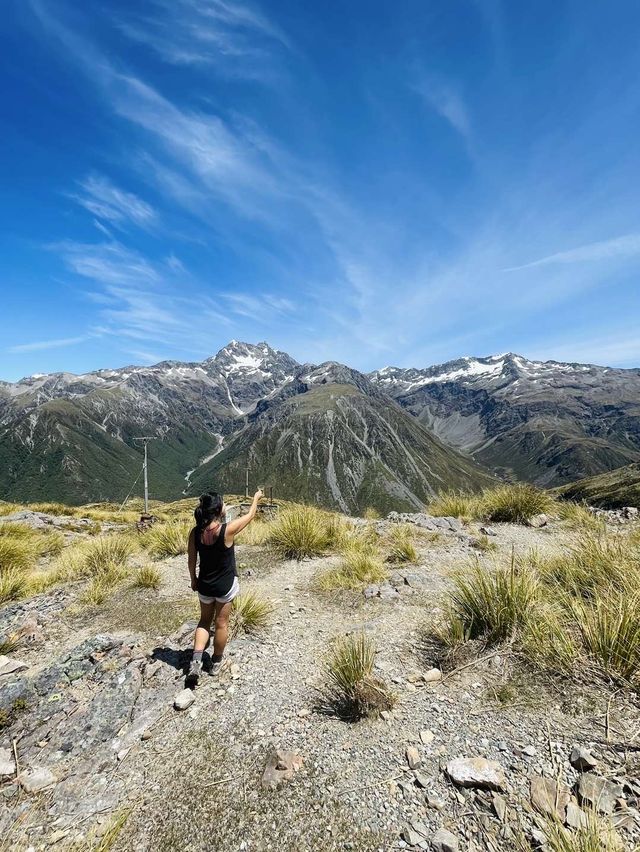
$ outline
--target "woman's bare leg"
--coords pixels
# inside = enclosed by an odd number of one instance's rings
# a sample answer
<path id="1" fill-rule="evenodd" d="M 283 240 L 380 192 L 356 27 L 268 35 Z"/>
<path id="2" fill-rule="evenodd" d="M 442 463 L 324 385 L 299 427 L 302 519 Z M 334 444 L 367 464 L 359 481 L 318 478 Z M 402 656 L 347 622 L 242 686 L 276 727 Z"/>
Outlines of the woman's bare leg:
<path id="1" fill-rule="evenodd" d="M 207 604 L 200 602 L 200 611 L 201 609 L 200 619 L 196 628 L 194 642 L 194 653 L 202 654 L 206 646 L 210 636 L 210 629 L 218 605 L 214 602 Z"/>
<path id="2" fill-rule="evenodd" d="M 228 639 L 229 619 L 232 607 L 231 602 L 227 603 L 215 603 L 215 622 L 214 645 L 214 662 L 219 662 L 222 658 Z"/>

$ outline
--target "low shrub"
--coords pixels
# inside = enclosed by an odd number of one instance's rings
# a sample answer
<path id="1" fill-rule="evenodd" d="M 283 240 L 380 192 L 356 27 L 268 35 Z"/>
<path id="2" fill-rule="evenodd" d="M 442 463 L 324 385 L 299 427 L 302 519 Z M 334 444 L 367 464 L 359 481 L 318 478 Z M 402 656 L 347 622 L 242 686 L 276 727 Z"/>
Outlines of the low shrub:
<path id="1" fill-rule="evenodd" d="M 141 544 L 153 558 L 160 559 L 185 554 L 188 549 L 188 541 L 190 532 L 193 527 L 193 523 L 189 521 L 173 521 L 166 523 L 157 523 L 141 535 Z"/>
<path id="2" fill-rule="evenodd" d="M 480 513 L 486 520 L 495 522 L 526 523 L 528 519 L 540 514 L 549 512 L 554 506 L 553 498 L 546 492 L 526 483 L 515 483 L 501 486 L 494 489 L 484 491 L 480 499 Z"/>
<path id="3" fill-rule="evenodd" d="M 138 569 L 134 574 L 133 585 L 139 588 L 148 588 L 156 590 L 160 588 L 162 580 L 161 572 L 154 566 L 149 564 L 145 564 Z"/>
<path id="4" fill-rule="evenodd" d="M 339 715 L 355 720 L 363 717 L 375 715 L 381 711 L 392 709 L 396 699 L 383 682 L 373 676 L 375 649 L 374 642 L 363 633 L 342 638 L 335 642 L 326 659 L 325 667 L 328 685 L 328 694 L 330 703 Z"/>
<path id="5" fill-rule="evenodd" d="M 319 555 L 327 551 L 336 541 L 337 534 L 336 523 L 329 514 L 310 506 L 302 505 L 294 505 L 282 511 L 280 515 L 270 524 L 268 543 L 283 558 L 300 560 L 306 557 Z"/>
<path id="6" fill-rule="evenodd" d="M 469 520 L 478 518 L 481 514 L 480 499 L 477 494 L 468 493 L 450 490 L 439 494 L 428 504 L 427 509 L 432 516 L 439 517 L 454 517 L 463 520 Z"/>
<path id="7" fill-rule="evenodd" d="M 454 586 L 450 596 L 450 608 L 446 616 L 456 622 L 451 628 L 453 633 L 472 639 L 482 639 L 491 645 L 510 639 L 526 625 L 538 596 L 538 582 L 533 572 L 525 568 L 518 569 L 513 558 L 510 567 L 497 566 L 491 570 L 476 561 L 467 570 L 454 574 Z"/>
<path id="8" fill-rule="evenodd" d="M 416 562 L 418 558 L 418 554 L 414 544 L 414 536 L 412 527 L 409 525 L 398 525 L 393 528 L 389 536 L 389 542 L 388 561 L 395 563 L 412 563 Z"/>
<path id="9" fill-rule="evenodd" d="M 230 633 L 232 637 L 244 634 L 250 634 L 259 632 L 267 627 L 273 610 L 272 603 L 253 592 L 246 592 L 238 595 L 233 601 L 230 622 Z"/>

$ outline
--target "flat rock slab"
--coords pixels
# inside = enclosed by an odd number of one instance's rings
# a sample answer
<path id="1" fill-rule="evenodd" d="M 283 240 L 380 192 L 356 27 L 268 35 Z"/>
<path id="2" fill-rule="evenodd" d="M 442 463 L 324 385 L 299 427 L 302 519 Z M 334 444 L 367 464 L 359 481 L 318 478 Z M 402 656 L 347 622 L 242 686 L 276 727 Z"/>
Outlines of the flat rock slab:
<path id="1" fill-rule="evenodd" d="M 269 756 L 261 781 L 263 787 L 270 789 L 276 789 L 284 782 L 292 780 L 296 772 L 300 770 L 303 764 L 303 758 L 298 754 L 292 751 L 286 750 L 276 750 Z"/>
<path id="2" fill-rule="evenodd" d="M 11 674 L 15 672 L 24 670 L 28 668 L 27 664 L 15 658 L 11 658 L 4 655 L 0 655 L 0 677 L 6 675 Z"/>
<path id="3" fill-rule="evenodd" d="M 597 761 L 593 756 L 589 750 L 581 746 L 575 745 L 572 750 L 569 759 L 572 766 L 576 769 L 582 772 L 587 772 L 593 770 L 597 765 Z"/>
<path id="4" fill-rule="evenodd" d="M 570 793 L 569 789 L 566 785 L 557 783 L 555 779 L 547 777 L 537 776 L 532 776 L 530 784 L 531 800 L 534 807 L 540 813 L 552 816 L 555 814 L 563 821 L 565 820 L 567 807 L 570 800 Z"/>
<path id="5" fill-rule="evenodd" d="M 594 808 L 603 814 L 611 814 L 616 806 L 616 800 L 624 795 L 622 786 L 592 772 L 581 775 L 578 784 L 578 796 L 581 804 Z"/>
<path id="6" fill-rule="evenodd" d="M 23 789 L 28 793 L 37 793 L 54 785 L 57 779 L 51 771 L 45 767 L 33 767 L 19 774 L 18 780 Z"/>
<path id="7" fill-rule="evenodd" d="M 459 848 L 459 844 L 457 838 L 449 831 L 441 827 L 431 838 L 431 844 L 434 852 L 458 852 Z"/>
<path id="8" fill-rule="evenodd" d="M 0 748 L 0 777 L 10 776 L 15 773 L 16 767 L 14 756 L 10 748 Z"/>
<path id="9" fill-rule="evenodd" d="M 185 688 L 175 695 L 173 705 L 175 709 L 181 711 L 185 710 L 193 704 L 195 700 L 195 695 L 193 690 Z"/>
<path id="10" fill-rule="evenodd" d="M 499 763 L 480 757 L 475 758 L 456 758 L 449 761 L 446 766 L 446 773 L 452 782 L 462 787 L 476 788 L 499 791 L 505 790 L 505 779 L 503 770 Z"/>

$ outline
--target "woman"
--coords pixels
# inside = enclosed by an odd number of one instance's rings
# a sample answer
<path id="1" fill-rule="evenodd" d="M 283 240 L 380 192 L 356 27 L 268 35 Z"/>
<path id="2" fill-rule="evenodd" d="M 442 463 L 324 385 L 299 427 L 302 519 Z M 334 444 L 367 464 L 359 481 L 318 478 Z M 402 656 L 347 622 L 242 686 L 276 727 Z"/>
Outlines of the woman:
<path id="1" fill-rule="evenodd" d="M 198 592 L 200 604 L 200 619 L 195 632 L 193 657 L 187 677 L 188 684 L 195 686 L 202 672 L 202 656 L 210 635 L 211 624 L 215 616 L 214 648 L 212 674 L 218 674 L 228 637 L 228 626 L 232 603 L 239 591 L 239 586 L 235 558 L 234 539 L 255 517 L 258 503 L 264 493 L 259 489 L 254 495 L 251 507 L 248 513 L 228 523 L 225 522 L 226 508 L 222 496 L 216 493 L 203 494 L 194 513 L 196 525 L 189 535 L 188 550 L 188 563 L 192 590 Z M 199 571 L 196 576 L 196 563 L 199 556 Z"/>

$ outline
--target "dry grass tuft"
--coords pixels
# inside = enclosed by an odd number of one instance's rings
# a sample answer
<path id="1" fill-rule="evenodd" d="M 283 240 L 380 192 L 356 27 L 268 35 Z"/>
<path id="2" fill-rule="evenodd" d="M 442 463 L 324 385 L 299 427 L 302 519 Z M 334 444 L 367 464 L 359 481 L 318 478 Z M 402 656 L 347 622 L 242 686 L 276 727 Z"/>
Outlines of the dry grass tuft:
<path id="1" fill-rule="evenodd" d="M 536 515 L 550 512 L 554 505 L 554 500 L 548 493 L 526 483 L 515 483 L 501 486 L 497 488 L 484 491 L 480 501 L 481 505 L 480 509 L 481 515 L 489 521 L 497 522 L 526 523 L 528 519 Z"/>
<path id="2" fill-rule="evenodd" d="M 391 531 L 389 538 L 389 542 L 388 561 L 395 563 L 415 563 L 418 558 L 418 554 L 414 544 L 414 533 L 413 529 L 409 524 L 395 526 Z"/>
<path id="3" fill-rule="evenodd" d="M 586 505 L 569 501 L 557 503 L 556 510 L 558 515 L 568 529 L 579 531 L 594 531 L 592 532 L 604 531 L 605 527 L 604 521 L 591 512 Z"/>
<path id="4" fill-rule="evenodd" d="M 321 555 L 334 545 L 339 534 L 338 521 L 329 514 L 311 506 L 303 505 L 294 505 L 284 510 L 270 525 L 268 543 L 283 558 L 300 560 L 306 557 Z"/>
<path id="5" fill-rule="evenodd" d="M 375 656 L 375 646 L 372 640 L 362 633 L 337 640 L 329 652 L 325 665 L 330 703 L 339 715 L 354 720 L 375 715 L 381 711 L 391 709 L 395 702 L 395 697 L 382 681 L 373 676 L 373 671 Z"/>
<path id="6" fill-rule="evenodd" d="M 233 601 L 230 622 L 230 633 L 232 637 L 244 634 L 251 634 L 260 632 L 268 626 L 273 609 L 272 603 L 253 592 L 247 592 L 238 595 Z"/>
<path id="7" fill-rule="evenodd" d="M 149 564 L 145 564 L 134 573 L 133 586 L 139 588 L 145 588 L 158 590 L 162 583 L 162 575 L 158 568 Z"/>
<path id="8" fill-rule="evenodd" d="M 379 511 L 373 507 L 367 507 L 363 513 L 363 518 L 369 520 L 378 520 L 382 517 Z"/>
<path id="9" fill-rule="evenodd" d="M 431 501 L 427 507 L 429 514 L 436 517 L 454 517 L 464 521 L 468 521 L 479 517 L 481 513 L 480 510 L 480 495 L 450 490 L 441 493 Z"/>
<path id="10" fill-rule="evenodd" d="M 154 559 L 159 559 L 180 555 L 187 553 L 189 535 L 194 523 L 188 521 L 172 521 L 167 523 L 156 523 L 148 530 L 143 533 L 140 540 L 142 545 Z"/>
<path id="11" fill-rule="evenodd" d="M 235 539 L 241 544 L 252 546 L 261 546 L 268 543 L 271 533 L 271 526 L 272 522 L 264 520 L 257 516 Z"/>

